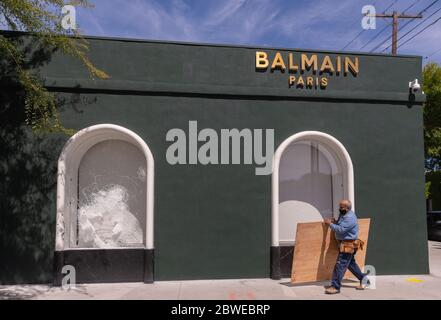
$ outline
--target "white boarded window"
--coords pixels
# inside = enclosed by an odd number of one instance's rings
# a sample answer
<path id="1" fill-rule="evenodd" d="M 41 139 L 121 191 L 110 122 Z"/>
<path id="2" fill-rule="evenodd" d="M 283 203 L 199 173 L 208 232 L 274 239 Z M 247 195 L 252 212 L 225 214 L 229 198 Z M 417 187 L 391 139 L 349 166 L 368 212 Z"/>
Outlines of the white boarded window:
<path id="1" fill-rule="evenodd" d="M 338 158 L 331 148 L 317 141 L 311 140 L 292 142 L 283 152 L 280 159 L 279 172 L 279 240 L 280 245 L 293 245 L 295 238 L 297 223 L 302 222 L 306 222 L 323 221 L 324 218 L 330 218 L 337 216 L 338 212 L 338 203 L 343 197 L 343 183 L 342 166 Z"/>

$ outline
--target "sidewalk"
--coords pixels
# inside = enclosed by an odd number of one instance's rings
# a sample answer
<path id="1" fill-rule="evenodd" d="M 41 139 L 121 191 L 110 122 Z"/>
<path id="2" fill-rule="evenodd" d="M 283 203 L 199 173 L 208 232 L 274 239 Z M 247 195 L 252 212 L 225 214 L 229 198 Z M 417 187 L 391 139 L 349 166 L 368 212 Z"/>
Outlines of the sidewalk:
<path id="1" fill-rule="evenodd" d="M 228 299 L 232 300 L 277 299 L 441 299 L 441 242 L 429 241 L 430 275 L 394 276 L 377 276 L 376 281 L 376 289 L 360 291 L 354 289 L 356 283 L 346 282 L 339 295 L 324 295 L 323 282 L 311 285 L 293 286 L 288 278 L 280 280 L 263 279 L 176 281 L 159 281 L 152 284 L 135 283 L 97 284 L 77 285 L 76 289 L 68 291 L 62 289 L 44 285 L 18 286 L 0 286 L 0 299 L 150 299 Z"/>

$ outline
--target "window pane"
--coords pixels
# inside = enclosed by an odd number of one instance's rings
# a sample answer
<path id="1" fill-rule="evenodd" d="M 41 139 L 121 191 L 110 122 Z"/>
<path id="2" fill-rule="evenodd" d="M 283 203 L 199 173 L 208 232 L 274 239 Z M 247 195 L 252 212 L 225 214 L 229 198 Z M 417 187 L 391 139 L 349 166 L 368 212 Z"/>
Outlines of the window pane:
<path id="1" fill-rule="evenodd" d="M 335 203 L 336 196 L 342 195 L 342 188 L 341 183 L 335 184 L 336 181 L 340 181 L 339 177 L 341 176 L 340 167 L 334 154 L 328 147 L 315 141 L 302 141 L 290 144 L 281 156 L 279 171 L 279 231 L 281 243 L 285 242 L 289 243 L 294 241 L 297 222 L 306 222 L 321 221 L 325 218 L 331 218 L 335 210 Z"/>
<path id="2" fill-rule="evenodd" d="M 97 144 L 88 150 L 81 161 L 78 174 L 78 214 L 72 223 L 72 246 L 84 248 L 130 247 L 143 247 L 146 221 L 146 161 L 141 151 L 133 144 L 120 140 L 108 140 Z"/>

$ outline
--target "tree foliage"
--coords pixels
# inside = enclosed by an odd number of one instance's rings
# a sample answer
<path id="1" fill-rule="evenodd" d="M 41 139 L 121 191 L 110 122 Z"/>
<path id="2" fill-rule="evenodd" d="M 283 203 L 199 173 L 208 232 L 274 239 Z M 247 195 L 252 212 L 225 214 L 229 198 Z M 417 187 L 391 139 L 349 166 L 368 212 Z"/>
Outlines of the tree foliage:
<path id="1" fill-rule="evenodd" d="M 88 57 L 88 42 L 74 29 L 67 30 L 62 27 L 62 8 L 67 5 L 91 7 L 87 0 L 68 1 L 62 0 L 0 0 L 0 27 L 8 30 L 28 32 L 46 47 L 51 48 L 78 59 L 89 72 L 91 77 L 106 79 L 108 75 L 94 66 Z M 24 89 L 24 94 L 26 122 L 35 132 L 62 132 L 72 135 L 73 131 L 62 126 L 57 108 L 57 103 L 54 94 L 46 89 L 40 79 L 26 68 L 26 52 L 10 37 L 0 34 L 0 53 L 3 58 L 7 58 L 13 66 L 19 85 Z"/>
<path id="2" fill-rule="evenodd" d="M 435 63 L 429 63 L 424 67 L 423 74 L 423 89 L 427 99 L 424 108 L 424 137 L 425 147 L 426 169 L 430 171 L 439 170 L 441 163 L 441 67 Z"/>

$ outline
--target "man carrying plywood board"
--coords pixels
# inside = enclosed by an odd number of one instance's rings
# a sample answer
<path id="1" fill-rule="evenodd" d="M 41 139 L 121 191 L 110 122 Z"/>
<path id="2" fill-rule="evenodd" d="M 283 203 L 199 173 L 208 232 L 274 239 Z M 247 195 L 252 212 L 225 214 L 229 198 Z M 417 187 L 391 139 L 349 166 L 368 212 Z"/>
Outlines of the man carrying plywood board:
<path id="1" fill-rule="evenodd" d="M 342 200 L 339 207 L 340 213 L 338 220 L 325 219 L 325 223 L 302 223 L 297 225 L 296 242 L 294 256 L 292 276 L 292 282 L 297 283 L 328 280 L 332 278 L 332 285 L 326 288 L 326 294 L 334 294 L 340 292 L 341 282 L 345 274 L 347 269 L 356 276 L 360 283 L 357 289 L 364 289 L 369 282 L 365 274 L 361 272 L 359 265 L 364 265 L 365 256 L 369 230 L 370 219 L 361 219 L 358 221 L 356 215 L 351 209 L 351 202 L 348 200 Z M 360 248 L 362 251 L 355 257 L 356 253 Z"/>
<path id="2" fill-rule="evenodd" d="M 359 239 L 359 228 L 357 218 L 355 214 L 351 209 L 352 205 L 349 200 L 341 200 L 339 206 L 340 218 L 336 221 L 333 219 L 325 219 L 325 223 L 335 232 L 335 236 L 340 245 L 338 257 L 333 272 L 331 286 L 327 288 L 325 292 L 328 294 L 335 294 L 340 292 L 341 282 L 347 269 L 360 281 L 359 289 L 364 289 L 365 285 L 369 284 L 365 274 L 361 271 L 355 260 L 355 255 L 358 249 L 363 249 L 364 242 Z"/>

